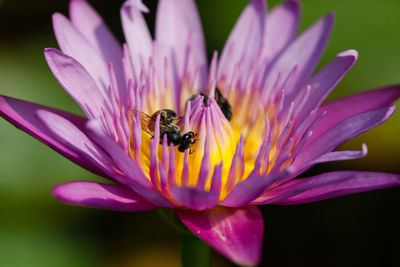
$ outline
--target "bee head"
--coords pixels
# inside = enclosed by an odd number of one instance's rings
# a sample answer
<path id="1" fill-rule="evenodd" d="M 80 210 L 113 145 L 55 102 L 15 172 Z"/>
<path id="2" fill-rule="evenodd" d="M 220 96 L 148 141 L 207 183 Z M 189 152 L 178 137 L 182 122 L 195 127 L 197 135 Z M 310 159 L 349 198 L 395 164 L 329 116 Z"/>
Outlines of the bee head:
<path id="1" fill-rule="evenodd" d="M 181 137 L 185 140 L 189 140 L 194 138 L 195 135 L 192 131 L 190 131 L 186 133 Z"/>

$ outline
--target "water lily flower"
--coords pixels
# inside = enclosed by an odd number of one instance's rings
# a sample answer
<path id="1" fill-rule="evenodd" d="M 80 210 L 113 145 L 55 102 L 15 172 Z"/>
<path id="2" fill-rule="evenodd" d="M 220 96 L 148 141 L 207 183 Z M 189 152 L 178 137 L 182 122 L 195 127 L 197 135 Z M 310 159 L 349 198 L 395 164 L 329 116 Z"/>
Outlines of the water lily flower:
<path id="1" fill-rule="evenodd" d="M 220 56 L 215 52 L 208 65 L 202 28 L 194 0 L 160 0 L 157 8 L 155 39 L 149 32 L 142 14 L 149 11 L 140 0 L 127 0 L 120 9 L 126 44 L 120 45 L 95 10 L 85 0 L 71 0 L 69 18 L 57 13 L 52 16 L 55 34 L 61 51 L 48 47 L 44 52 L 48 64 L 56 79 L 86 114 L 85 118 L 52 108 L 4 96 L 0 97 L 0 112 L 3 117 L 71 160 L 96 174 L 110 179 L 113 184 L 79 181 L 58 185 L 54 190 L 55 197 L 69 203 L 121 211 L 134 212 L 163 208 L 173 209 L 185 226 L 223 255 L 238 264 L 255 265 L 260 261 L 264 227 L 262 215 L 257 205 L 274 204 L 290 205 L 317 201 L 347 194 L 400 185 L 400 175 L 387 173 L 348 171 L 329 172 L 306 178 L 298 178 L 299 174 L 319 163 L 360 158 L 367 154 L 366 146 L 354 151 L 334 151 L 340 144 L 381 124 L 393 114 L 395 107 L 392 102 L 400 96 L 400 86 L 387 87 L 324 103 L 323 101 L 357 60 L 357 51 L 345 50 L 315 74 L 313 72 L 327 44 L 334 18 L 332 14 L 327 15 L 296 37 L 300 12 L 298 0 L 287 0 L 267 13 L 265 0 L 250 0 L 230 34 Z M 180 137 L 191 131 L 195 134 L 191 148 L 179 150 L 179 145 L 171 144 L 161 115 L 151 115 L 164 108 L 176 111 L 176 119 L 171 123 L 179 128 Z M 232 113 L 229 117 L 220 102 L 230 105 Z"/>

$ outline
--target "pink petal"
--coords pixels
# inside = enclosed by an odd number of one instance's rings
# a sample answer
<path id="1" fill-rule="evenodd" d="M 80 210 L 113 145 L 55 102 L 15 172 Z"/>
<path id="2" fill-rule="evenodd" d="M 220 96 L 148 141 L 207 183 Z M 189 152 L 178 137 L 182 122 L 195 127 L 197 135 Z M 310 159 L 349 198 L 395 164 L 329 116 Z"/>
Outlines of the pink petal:
<path id="1" fill-rule="evenodd" d="M 177 0 L 160 0 L 158 4 L 156 22 L 156 29 L 155 33 L 157 44 L 165 54 L 161 54 L 161 62 L 163 62 L 164 56 L 170 55 L 174 56 L 177 70 L 176 77 L 180 80 L 186 71 L 193 77 L 198 70 L 201 89 L 207 84 L 207 60 L 204 37 L 200 19 L 194 0 L 179 1 Z M 189 49 L 189 59 L 186 58 L 188 49 Z"/>
<path id="2" fill-rule="evenodd" d="M 251 64 L 253 63 L 260 51 L 263 40 L 264 28 L 266 13 L 266 7 L 265 0 L 250 0 L 247 6 L 241 14 L 229 36 L 228 40 L 226 42 L 222 52 L 218 68 L 218 79 L 229 77 L 234 70 L 236 64 L 241 64 L 244 69 L 249 69 Z"/>
<path id="3" fill-rule="evenodd" d="M 354 64 L 357 59 L 358 55 L 357 51 L 353 50 L 347 50 L 337 55 L 336 59 L 331 62 L 322 69 L 315 75 L 311 79 L 307 84 L 311 87 L 309 96 L 304 106 L 304 107 L 300 113 L 296 118 L 301 122 L 309 115 L 311 111 L 319 107 L 322 102 L 336 86 L 344 76 L 347 72 Z"/>
<path id="4" fill-rule="evenodd" d="M 81 64 L 95 81 L 98 87 L 103 90 L 107 90 L 110 81 L 107 63 L 104 60 L 86 39 L 65 16 L 56 12 L 53 16 L 53 24 L 55 35 L 61 50 L 65 54 L 72 57 Z"/>
<path id="5" fill-rule="evenodd" d="M 316 139 L 328 130 L 347 118 L 359 113 L 378 108 L 385 107 L 395 100 L 400 97 L 400 86 L 391 86 L 393 87 L 388 87 L 361 93 L 353 95 L 329 102 L 321 106 L 319 110 L 320 113 L 326 111 L 327 113 L 316 126 L 313 131 L 313 135 L 309 141 L 309 143 Z"/>
<path id="6" fill-rule="evenodd" d="M 235 208 L 215 207 L 214 209 L 200 212 L 196 211 L 180 209 L 176 210 L 177 214 L 182 221 L 191 231 L 202 239 L 223 255 L 234 262 L 241 265 L 254 265 L 258 264 L 261 258 L 262 243 L 264 230 L 264 225 L 262 215 L 259 209 L 255 206 L 248 206 L 240 208 Z"/>
<path id="7" fill-rule="evenodd" d="M 88 117 L 89 118 L 99 118 L 102 114 L 102 109 L 106 104 L 105 99 L 94 81 L 87 71 L 73 58 L 68 56 L 53 48 L 47 48 L 44 52 L 47 62 L 51 70 L 58 81 L 63 87 L 80 106 Z"/>
<path id="8" fill-rule="evenodd" d="M 288 0 L 274 8 L 268 15 L 266 19 L 264 38 L 263 51 L 263 58 L 267 58 L 269 62 L 274 62 L 277 56 L 279 56 L 284 49 L 295 39 L 300 17 L 300 3 L 296 0 Z"/>
<path id="9" fill-rule="evenodd" d="M 125 88 L 125 81 L 122 60 L 123 55 L 122 48 L 120 44 L 111 32 L 98 13 L 84 0 L 72 0 L 70 3 L 70 18 L 72 23 L 79 32 L 85 37 L 92 47 L 96 50 L 98 54 L 102 56 L 106 63 L 112 63 L 114 67 L 117 76 L 118 86 L 120 89 Z M 124 99 L 125 95 L 121 95 L 120 98 Z"/>
<path id="10" fill-rule="evenodd" d="M 290 85 L 285 86 L 285 91 L 288 96 L 286 98 L 290 104 L 291 99 L 295 93 L 294 89 L 304 86 L 306 81 L 312 73 L 322 54 L 329 38 L 333 23 L 334 18 L 333 14 L 328 14 L 304 32 L 285 50 L 272 67 L 267 77 L 267 81 L 270 86 L 274 86 L 276 84 L 276 80 L 278 76 L 282 77 L 276 88 L 280 89 L 288 76 L 295 66 L 297 66 L 296 73 L 291 81 Z"/>
<path id="11" fill-rule="evenodd" d="M 100 169 L 109 174 L 112 175 L 114 167 L 111 158 L 100 148 L 88 138 L 84 132 L 67 119 L 59 115 L 49 111 L 45 110 L 37 110 L 36 113 L 39 119 L 54 135 L 57 140 L 61 143 L 80 154 L 89 161 Z"/>
<path id="12" fill-rule="evenodd" d="M 131 190 L 128 188 L 120 185 L 96 183 L 97 182 L 76 181 L 59 185 L 53 189 L 53 193 L 55 197 L 69 203 L 74 204 L 118 211 L 131 212 L 151 210 L 157 208 L 157 207 L 145 201 Z"/>
<path id="13" fill-rule="evenodd" d="M 330 130 L 326 132 L 313 142 L 308 144 L 299 154 L 293 164 L 294 168 L 299 169 L 304 169 L 309 166 L 309 162 L 317 158 L 323 154 L 333 150 L 334 149 L 344 142 L 354 137 L 379 125 L 388 119 L 393 113 L 395 109 L 394 105 L 391 106 L 373 110 L 355 115 L 343 121 Z"/>
<path id="14" fill-rule="evenodd" d="M 108 176 L 96 166 L 81 154 L 77 152 L 69 146 L 59 141 L 59 138 L 40 121 L 36 115 L 37 110 L 45 110 L 63 117 L 75 126 L 82 130 L 86 121 L 84 118 L 58 110 L 47 107 L 24 101 L 4 96 L 0 96 L 0 115 L 2 116 L 12 124 L 36 138 L 79 165 L 101 176 Z"/>
<path id="15" fill-rule="evenodd" d="M 311 188 L 308 190 L 280 201 L 275 204 L 281 204 L 288 205 L 308 203 L 336 197 L 344 195 L 391 187 L 400 185 L 400 175 L 388 173 L 367 172 L 347 171 L 343 171 L 341 172 L 336 172 L 326 173 L 317 177 L 306 178 L 304 183 L 307 183 L 306 179 L 311 180 L 315 179 L 320 180 L 327 180 L 331 179 L 331 176 L 336 176 L 341 173 L 349 175 L 347 179 L 341 180 L 334 183 L 330 183 L 319 187 Z"/>
<path id="16" fill-rule="evenodd" d="M 152 54 L 152 39 L 145 20 L 143 16 L 141 11 L 148 11 L 141 1 L 142 0 L 127 0 L 123 5 L 121 9 L 121 17 L 124 34 L 127 42 L 133 65 L 135 69 L 136 73 L 136 77 L 139 77 L 141 69 L 147 69 L 149 59 Z"/>

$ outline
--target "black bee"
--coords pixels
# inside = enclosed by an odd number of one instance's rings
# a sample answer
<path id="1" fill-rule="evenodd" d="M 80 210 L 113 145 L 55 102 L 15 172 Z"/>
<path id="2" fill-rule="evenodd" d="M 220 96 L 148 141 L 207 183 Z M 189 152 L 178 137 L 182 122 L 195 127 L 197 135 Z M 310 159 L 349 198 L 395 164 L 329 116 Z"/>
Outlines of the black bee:
<path id="1" fill-rule="evenodd" d="M 199 139 L 195 139 L 196 134 L 192 131 L 182 134 L 179 127 L 172 123 L 177 120 L 182 119 L 176 117 L 176 112 L 172 110 L 167 109 L 163 109 L 155 112 L 150 116 L 148 114 L 135 110 L 129 110 L 129 117 L 135 117 L 139 115 L 142 130 L 149 134 L 153 137 L 154 135 L 155 125 L 157 116 L 160 114 L 160 144 L 162 144 L 163 137 L 166 135 L 168 144 L 173 144 L 178 147 L 178 151 L 183 152 L 187 149 L 189 149 L 189 154 L 193 153 L 191 146 Z"/>
<path id="2" fill-rule="evenodd" d="M 215 95 L 214 97 L 216 101 L 222 112 L 228 121 L 230 121 L 232 117 L 232 109 L 230 104 L 226 98 L 224 98 L 222 94 L 218 88 L 216 88 L 215 91 Z"/>
<path id="3" fill-rule="evenodd" d="M 215 94 L 214 98 L 216 101 L 220 109 L 228 121 L 230 121 L 232 117 L 232 109 L 230 104 L 226 98 L 225 99 L 221 92 L 217 87 L 215 90 Z M 203 101 L 204 105 L 207 105 L 208 100 L 209 96 L 203 93 L 199 93 L 204 97 Z M 189 101 L 193 101 L 199 94 L 195 95 L 193 95 L 189 100 Z"/>
<path id="4" fill-rule="evenodd" d="M 190 131 L 180 136 L 180 143 L 178 149 L 178 151 L 183 152 L 187 149 L 189 149 L 189 154 L 192 154 L 194 151 L 191 150 L 191 146 L 199 139 L 194 139 L 196 135 L 194 132 Z M 167 137 L 168 139 L 168 136 Z"/>

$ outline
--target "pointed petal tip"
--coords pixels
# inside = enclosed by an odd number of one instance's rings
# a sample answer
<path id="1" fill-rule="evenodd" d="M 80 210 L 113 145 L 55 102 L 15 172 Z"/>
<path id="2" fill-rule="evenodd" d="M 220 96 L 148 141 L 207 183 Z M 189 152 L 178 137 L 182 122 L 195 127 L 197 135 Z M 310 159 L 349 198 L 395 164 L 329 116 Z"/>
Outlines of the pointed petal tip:
<path id="1" fill-rule="evenodd" d="M 328 37 L 331 34 L 333 26 L 335 19 L 335 14 L 332 12 L 330 12 L 321 19 L 320 22 L 324 24 L 328 33 Z"/>
<path id="2" fill-rule="evenodd" d="M 55 48 L 47 48 L 47 47 L 43 49 L 43 53 L 45 54 L 52 50 L 53 49 Z"/>
<path id="3" fill-rule="evenodd" d="M 368 148 L 365 142 L 364 144 L 363 142 L 362 147 L 362 152 L 365 157 L 368 153 Z"/>
<path id="4" fill-rule="evenodd" d="M 266 6 L 266 1 L 264 0 L 251 0 L 251 4 L 254 5 L 255 9 L 256 7 L 258 11 L 260 8 L 261 10 L 265 10 Z"/>
<path id="5" fill-rule="evenodd" d="M 144 13 L 148 13 L 149 11 L 149 10 L 146 5 L 141 1 L 143 0 L 128 0 L 122 5 L 122 9 L 128 9 L 133 8 L 137 9 L 142 12 Z"/>
<path id="6" fill-rule="evenodd" d="M 72 6 L 76 4 L 83 3 L 87 3 L 87 1 L 85 0 L 70 0 L 69 4 L 70 10 Z"/>
<path id="7" fill-rule="evenodd" d="M 288 0 L 287 2 L 289 6 L 290 9 L 295 11 L 294 12 L 295 16 L 299 19 L 299 18 L 301 15 L 302 9 L 301 4 L 299 0 Z"/>
<path id="8" fill-rule="evenodd" d="M 386 117 L 385 115 L 384 120 L 386 120 L 390 117 L 392 116 L 396 109 L 396 105 L 395 104 L 391 104 L 388 110 L 387 109 Z"/>
<path id="9" fill-rule="evenodd" d="M 56 12 L 52 14 L 52 19 L 53 27 L 54 27 L 59 23 L 61 23 L 65 21 L 66 20 L 68 20 L 68 18 L 61 13 L 60 12 Z"/>
<path id="10" fill-rule="evenodd" d="M 55 34 L 57 40 L 57 33 L 60 31 L 62 31 L 63 26 L 68 20 L 69 19 L 62 14 L 63 13 L 56 12 L 54 14 L 53 12 L 51 19 L 52 17 L 52 22 L 53 30 Z"/>
<path id="11" fill-rule="evenodd" d="M 331 12 L 330 12 L 327 14 L 314 24 L 322 23 L 324 26 L 322 27 L 325 27 L 329 37 L 329 34 L 330 36 L 332 30 L 335 19 L 335 13 Z"/>
<path id="12" fill-rule="evenodd" d="M 299 0 L 288 0 L 284 3 L 285 7 L 290 8 L 296 11 L 297 15 L 301 14 L 300 13 L 301 5 Z"/>
<path id="13" fill-rule="evenodd" d="M 358 59 L 358 53 L 357 51 L 353 49 L 348 49 L 350 50 L 346 50 L 338 54 L 337 53 L 337 57 L 353 57 L 355 61 L 356 60 Z"/>
<path id="14" fill-rule="evenodd" d="M 44 48 L 43 51 L 46 61 L 48 61 L 52 55 L 57 54 L 57 55 L 64 54 L 61 51 L 55 48 Z"/>
<path id="15" fill-rule="evenodd" d="M 333 12 L 329 12 L 325 17 L 329 22 L 333 23 L 335 19 L 335 13 Z"/>

